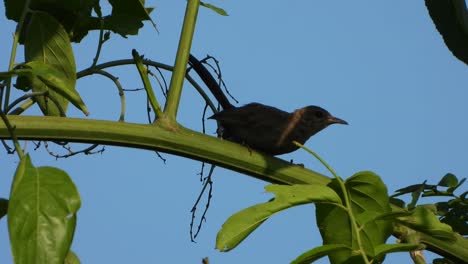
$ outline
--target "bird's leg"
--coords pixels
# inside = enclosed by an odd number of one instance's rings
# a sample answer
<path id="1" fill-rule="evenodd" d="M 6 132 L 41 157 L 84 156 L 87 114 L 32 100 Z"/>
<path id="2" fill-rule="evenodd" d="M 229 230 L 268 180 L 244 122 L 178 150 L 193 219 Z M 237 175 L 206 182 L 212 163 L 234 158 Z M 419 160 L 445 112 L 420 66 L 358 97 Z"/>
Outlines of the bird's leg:
<path id="1" fill-rule="evenodd" d="M 245 146 L 248 150 L 251 157 L 252 153 L 252 148 L 250 148 L 250 146 L 248 144 L 247 145 L 245 141 L 242 141 L 241 145 Z"/>
<path id="2" fill-rule="evenodd" d="M 305 167 L 303 163 L 301 163 L 295 164 L 292 158 L 290 161 L 290 162 L 292 165 L 296 165 L 304 168 Z"/>

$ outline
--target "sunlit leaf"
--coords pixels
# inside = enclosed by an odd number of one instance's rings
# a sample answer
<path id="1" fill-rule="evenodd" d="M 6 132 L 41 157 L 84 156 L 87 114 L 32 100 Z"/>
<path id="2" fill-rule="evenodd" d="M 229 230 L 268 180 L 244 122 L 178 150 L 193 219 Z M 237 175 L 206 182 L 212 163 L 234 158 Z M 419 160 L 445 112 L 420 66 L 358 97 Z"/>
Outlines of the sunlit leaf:
<path id="1" fill-rule="evenodd" d="M 367 171 L 357 173 L 346 180 L 345 184 L 347 189 L 355 219 L 359 228 L 363 247 L 367 255 L 375 255 L 374 247 L 384 243 L 391 234 L 392 230 L 392 225 L 390 220 L 385 219 L 384 215 L 391 216 L 391 210 L 386 186 L 376 174 Z M 360 250 L 357 246 L 356 237 L 353 231 L 348 213 L 339 207 L 327 204 L 316 204 L 316 211 L 317 222 L 324 244 L 342 244 L 354 250 L 338 250 L 329 256 L 331 263 L 341 263 L 345 261 L 349 261 L 355 254 L 355 250 Z M 330 185 L 336 192 L 342 193 L 335 179 Z"/>
<path id="2" fill-rule="evenodd" d="M 452 229 L 449 225 L 440 222 L 440 221 L 433 211 L 423 206 L 417 206 L 414 210 L 411 216 L 402 217 L 398 218 L 398 222 L 404 225 L 423 233 L 425 233 L 440 239 L 451 241 L 455 239 Z"/>
<path id="3" fill-rule="evenodd" d="M 376 256 L 384 256 L 385 254 L 399 252 L 405 252 L 419 249 L 420 247 L 419 245 L 415 244 L 408 244 L 403 243 L 399 244 L 382 244 L 375 247 L 375 252 Z"/>
<path id="4" fill-rule="evenodd" d="M 439 186 L 448 187 L 454 187 L 458 185 L 458 180 L 456 176 L 451 173 L 447 173 L 439 182 L 438 184 Z"/>
<path id="5" fill-rule="evenodd" d="M 16 171 L 11 192 L 8 213 L 8 228 L 13 256 L 16 263 L 57 264 L 63 264 L 71 245 L 76 224 L 76 213 L 80 206 L 80 198 L 76 187 L 66 172 L 52 167 L 34 167 L 28 154 L 20 162 Z"/>
<path id="6" fill-rule="evenodd" d="M 302 254 L 297 258 L 293 261 L 292 260 L 291 264 L 304 264 L 311 263 L 315 261 L 336 251 L 341 250 L 350 249 L 348 246 L 342 245 L 328 244 L 330 245 L 325 245 L 317 247 Z"/>
<path id="7" fill-rule="evenodd" d="M 51 90 L 62 96 L 68 100 L 79 109 L 86 115 L 90 114 L 80 96 L 74 88 L 73 84 L 62 72 L 57 70 L 51 66 L 38 61 L 32 61 L 25 64 L 24 66 L 31 69 L 31 72 L 33 76 L 38 78 L 41 81 Z"/>
<path id="8" fill-rule="evenodd" d="M 76 69 L 74 57 L 70 41 L 68 35 L 61 25 L 54 17 L 42 12 L 33 12 L 30 20 L 26 28 L 25 45 L 25 58 L 27 63 L 36 62 L 48 65 L 56 70 L 56 72 L 60 72 L 60 79 L 65 79 L 68 85 L 63 89 L 68 89 L 67 93 L 76 93 L 75 89 L 76 77 Z M 61 94 L 60 94 L 41 79 L 34 77 L 29 81 L 33 91 L 38 92 L 48 91 L 50 97 L 54 97 L 59 103 L 62 109 L 66 111 L 69 101 Z M 59 108 L 50 100 L 46 100 L 43 95 L 36 98 L 40 108 L 44 115 L 59 116 L 60 114 Z"/>
<path id="9" fill-rule="evenodd" d="M 74 252 L 70 250 L 67 255 L 65 260 L 64 264 L 79 264 L 81 263 L 78 257 Z"/>
<path id="10" fill-rule="evenodd" d="M 208 3 L 200 2 L 200 5 L 209 9 L 210 9 L 215 12 L 219 14 L 220 15 L 224 16 L 228 16 L 227 12 L 223 9 Z"/>
<path id="11" fill-rule="evenodd" d="M 268 202 L 256 205 L 245 209 L 233 215 L 223 224 L 222 228 L 218 233 L 216 243 L 216 248 L 222 251 L 228 251 L 234 248 L 261 224 L 271 216 L 280 211 L 292 207 L 304 204 L 325 202 L 330 203 L 341 203 L 339 196 L 331 189 L 325 186 L 319 185 L 294 185 L 290 186 L 284 185 L 268 185 L 265 190 L 275 194 L 275 198 Z"/>

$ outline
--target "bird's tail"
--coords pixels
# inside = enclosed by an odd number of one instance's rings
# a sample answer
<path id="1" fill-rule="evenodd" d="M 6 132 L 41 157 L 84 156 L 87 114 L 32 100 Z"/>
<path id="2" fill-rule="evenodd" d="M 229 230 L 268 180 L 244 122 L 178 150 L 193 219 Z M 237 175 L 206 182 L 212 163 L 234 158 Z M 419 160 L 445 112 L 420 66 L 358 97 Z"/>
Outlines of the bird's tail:
<path id="1" fill-rule="evenodd" d="M 224 110 L 229 109 L 234 107 L 229 101 L 225 95 L 215 79 L 202 63 L 190 53 L 189 62 L 190 65 L 200 77 L 222 107 Z"/>

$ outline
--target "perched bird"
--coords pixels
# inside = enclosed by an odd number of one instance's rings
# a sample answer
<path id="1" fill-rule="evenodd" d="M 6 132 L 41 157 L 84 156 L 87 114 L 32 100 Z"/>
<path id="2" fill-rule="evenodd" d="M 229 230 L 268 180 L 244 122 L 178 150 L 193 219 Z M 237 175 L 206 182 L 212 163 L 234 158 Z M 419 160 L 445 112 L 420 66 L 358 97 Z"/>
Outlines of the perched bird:
<path id="1" fill-rule="evenodd" d="M 308 106 L 289 113 L 273 107 L 257 103 L 251 103 L 244 106 L 224 110 L 213 115 L 210 119 L 214 119 L 218 121 L 222 128 L 222 137 L 228 140 L 247 145 L 248 147 L 273 155 L 277 155 L 292 152 L 299 148 L 291 142 L 296 141 L 303 144 L 313 135 L 332 124 L 347 124 L 347 122 L 333 116 L 327 111 L 317 106 Z"/>
<path id="2" fill-rule="evenodd" d="M 257 103 L 251 103 L 241 107 L 236 107 L 231 104 L 209 72 L 194 56 L 190 55 L 189 63 L 205 83 L 223 108 L 223 111 L 217 113 L 208 118 L 217 120 L 222 129 L 222 138 L 238 143 L 243 144 L 253 149 L 272 155 L 278 155 L 288 153 L 299 149 L 296 145 L 291 142 L 296 141 L 303 144 L 313 135 L 332 124 L 349 124 L 345 121 L 333 116 L 323 108 L 316 106 L 308 106 L 298 109 L 291 113 L 286 112 L 277 108 Z"/>

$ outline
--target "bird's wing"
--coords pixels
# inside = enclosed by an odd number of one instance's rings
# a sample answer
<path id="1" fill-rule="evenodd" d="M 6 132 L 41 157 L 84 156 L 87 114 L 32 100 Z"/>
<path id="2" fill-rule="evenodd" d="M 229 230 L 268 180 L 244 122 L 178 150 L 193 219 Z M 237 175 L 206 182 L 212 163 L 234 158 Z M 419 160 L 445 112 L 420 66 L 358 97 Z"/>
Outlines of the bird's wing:
<path id="1" fill-rule="evenodd" d="M 266 123 L 272 123 L 271 120 L 277 120 L 286 121 L 290 114 L 279 109 L 261 104 L 257 103 L 252 103 L 241 107 L 229 109 L 223 111 L 215 114 L 209 118 L 219 121 L 225 125 L 232 126 L 262 126 Z"/>

